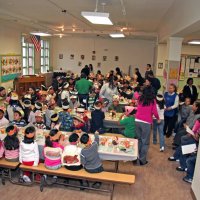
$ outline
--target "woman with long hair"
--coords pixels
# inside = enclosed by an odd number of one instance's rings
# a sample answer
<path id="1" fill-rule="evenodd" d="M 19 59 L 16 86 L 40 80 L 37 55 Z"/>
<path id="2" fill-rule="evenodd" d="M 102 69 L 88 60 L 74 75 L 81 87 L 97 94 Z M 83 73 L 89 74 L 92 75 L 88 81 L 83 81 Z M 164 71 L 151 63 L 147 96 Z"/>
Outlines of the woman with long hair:
<path id="1" fill-rule="evenodd" d="M 104 98 L 108 99 L 111 104 L 112 100 L 112 99 L 114 95 L 118 95 L 118 93 L 119 95 L 117 86 L 118 82 L 118 78 L 115 76 L 110 76 L 108 80 L 108 83 L 105 83 L 102 87 L 100 91 L 99 96 L 100 98 Z"/>
<path id="2" fill-rule="evenodd" d="M 159 117 L 156 106 L 156 102 L 154 92 L 151 86 L 146 86 L 143 90 L 141 95 L 139 96 L 138 100 L 138 104 L 135 122 L 136 122 L 136 133 L 138 140 L 139 155 L 139 159 L 140 165 L 144 165 L 148 163 L 147 158 L 147 156 L 150 140 L 151 125 L 153 121 L 153 114 L 158 121 L 159 119 Z"/>

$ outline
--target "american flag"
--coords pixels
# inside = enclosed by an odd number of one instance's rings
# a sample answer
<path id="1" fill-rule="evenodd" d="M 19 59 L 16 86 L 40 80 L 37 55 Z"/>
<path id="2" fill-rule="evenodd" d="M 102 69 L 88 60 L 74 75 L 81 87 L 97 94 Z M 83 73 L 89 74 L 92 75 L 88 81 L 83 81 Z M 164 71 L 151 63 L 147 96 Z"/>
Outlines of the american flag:
<path id="1" fill-rule="evenodd" d="M 36 51 L 40 51 L 41 49 L 41 43 L 40 36 L 35 35 L 31 35 L 30 37 L 35 47 Z"/>

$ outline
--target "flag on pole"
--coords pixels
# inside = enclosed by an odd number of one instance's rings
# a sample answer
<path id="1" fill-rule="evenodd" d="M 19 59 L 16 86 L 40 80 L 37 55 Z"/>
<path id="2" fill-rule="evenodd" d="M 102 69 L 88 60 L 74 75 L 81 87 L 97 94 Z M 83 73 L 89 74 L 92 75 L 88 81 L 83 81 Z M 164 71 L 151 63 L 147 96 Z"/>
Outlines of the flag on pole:
<path id="1" fill-rule="evenodd" d="M 31 35 L 30 37 L 34 45 L 36 51 L 40 51 L 41 49 L 41 43 L 40 36 L 35 35 Z"/>

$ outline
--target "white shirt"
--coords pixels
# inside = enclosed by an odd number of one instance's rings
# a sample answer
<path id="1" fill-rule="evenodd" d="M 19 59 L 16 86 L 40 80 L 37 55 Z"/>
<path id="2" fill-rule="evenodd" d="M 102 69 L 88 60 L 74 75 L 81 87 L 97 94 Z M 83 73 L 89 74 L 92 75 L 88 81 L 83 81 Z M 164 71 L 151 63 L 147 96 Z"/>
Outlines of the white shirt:
<path id="1" fill-rule="evenodd" d="M 62 155 L 62 163 L 63 165 L 72 166 L 77 166 L 81 165 L 80 160 L 80 158 L 81 148 L 76 146 L 77 145 L 69 145 L 65 147 Z M 69 156 L 73 158 L 74 157 L 78 158 L 77 159 L 77 162 L 75 163 L 66 163 L 64 162 L 64 158 L 65 156 Z"/>
<path id="2" fill-rule="evenodd" d="M 63 90 L 61 94 L 61 100 L 67 99 L 69 103 L 70 100 L 69 95 L 69 91 Z"/>
<path id="3" fill-rule="evenodd" d="M 32 143 L 30 144 L 26 144 L 23 142 L 20 143 L 19 156 L 19 160 L 21 164 L 23 161 L 28 162 L 34 161 L 34 166 L 37 166 L 39 162 L 39 151 L 37 142 Z"/>

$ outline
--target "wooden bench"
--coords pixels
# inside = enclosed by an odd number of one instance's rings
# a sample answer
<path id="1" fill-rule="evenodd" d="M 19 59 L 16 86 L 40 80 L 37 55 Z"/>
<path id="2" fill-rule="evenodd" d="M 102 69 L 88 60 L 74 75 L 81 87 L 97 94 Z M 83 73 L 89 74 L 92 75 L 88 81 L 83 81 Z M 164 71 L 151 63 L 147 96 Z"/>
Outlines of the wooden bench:
<path id="1" fill-rule="evenodd" d="M 110 190 L 99 189 L 90 187 L 89 187 L 73 185 L 68 183 L 63 184 L 56 182 L 56 184 L 66 185 L 67 186 L 92 190 L 107 192 L 111 193 L 111 200 L 113 197 L 114 188 L 115 184 L 122 184 L 131 185 L 135 183 L 135 176 L 133 175 L 117 173 L 110 172 L 92 173 L 92 174 L 87 172 L 83 169 L 82 169 L 78 171 L 70 171 L 63 167 L 57 170 L 50 170 L 46 168 L 45 168 L 44 164 L 40 164 L 36 167 L 32 167 L 23 165 L 20 165 L 20 169 L 23 171 L 29 171 L 33 173 L 39 173 L 45 175 L 51 175 L 60 177 L 76 179 L 80 180 L 84 180 L 98 182 L 102 182 L 107 183 L 112 186 Z M 44 183 L 45 185 L 45 180 L 44 176 L 43 176 L 40 182 L 40 191 L 43 191 Z"/>
<path id="2" fill-rule="evenodd" d="M 19 162 L 10 162 L 6 160 L 4 159 L 6 158 L 1 158 L 0 161 L 0 168 L 4 168 L 2 170 L 1 178 L 2 180 L 2 184 L 5 185 L 5 178 L 7 178 L 13 183 L 15 183 L 12 178 L 12 174 L 11 171 L 17 169 L 20 164 Z M 8 174 L 6 177 L 5 172 L 6 168 L 8 170 Z"/>

